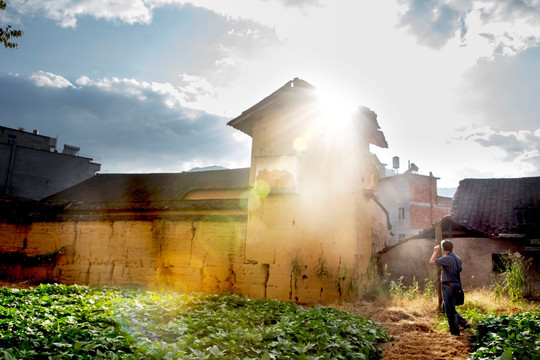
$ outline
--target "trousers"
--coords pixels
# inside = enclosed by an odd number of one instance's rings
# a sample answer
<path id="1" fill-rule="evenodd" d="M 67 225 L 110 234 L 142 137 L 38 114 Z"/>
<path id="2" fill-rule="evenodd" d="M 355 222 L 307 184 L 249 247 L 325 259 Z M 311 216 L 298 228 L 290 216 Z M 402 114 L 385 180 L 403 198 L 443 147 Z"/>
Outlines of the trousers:
<path id="1" fill-rule="evenodd" d="M 451 283 L 449 284 L 442 284 L 443 307 L 446 314 L 451 334 L 456 335 L 460 335 L 460 326 L 464 326 L 467 324 L 467 320 L 456 310 L 455 304 L 455 300 L 453 296 L 453 290 L 454 292 L 459 285 L 458 283 Z"/>

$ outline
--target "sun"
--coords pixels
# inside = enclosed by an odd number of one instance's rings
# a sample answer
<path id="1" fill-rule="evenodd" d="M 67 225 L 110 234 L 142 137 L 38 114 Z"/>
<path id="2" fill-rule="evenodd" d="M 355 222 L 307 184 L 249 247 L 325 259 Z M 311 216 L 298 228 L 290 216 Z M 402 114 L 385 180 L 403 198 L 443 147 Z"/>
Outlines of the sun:
<path id="1" fill-rule="evenodd" d="M 318 99 L 320 108 L 320 116 L 317 120 L 318 131 L 321 137 L 326 140 L 333 143 L 338 144 L 343 141 L 352 136 L 354 132 L 353 121 L 353 115 L 356 107 L 349 102 L 346 97 L 335 91 L 327 91 L 317 90 Z"/>

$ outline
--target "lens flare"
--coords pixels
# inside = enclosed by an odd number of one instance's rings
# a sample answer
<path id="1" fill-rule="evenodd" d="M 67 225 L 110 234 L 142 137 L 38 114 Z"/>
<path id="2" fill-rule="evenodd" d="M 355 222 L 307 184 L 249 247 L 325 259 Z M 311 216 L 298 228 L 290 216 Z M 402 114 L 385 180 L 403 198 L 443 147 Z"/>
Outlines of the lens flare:
<path id="1" fill-rule="evenodd" d="M 335 92 L 325 92 L 318 90 L 317 95 L 318 93 L 320 112 L 320 116 L 317 123 L 320 139 L 329 143 L 337 145 L 341 143 L 347 138 L 351 138 L 354 134 L 351 133 L 352 129 L 352 116 L 356 107 L 349 104 L 346 99 Z"/>
<path id="2" fill-rule="evenodd" d="M 264 180 L 259 179 L 255 181 L 254 187 L 254 191 L 256 195 L 260 198 L 265 198 L 270 192 L 271 188 L 268 182 Z"/>

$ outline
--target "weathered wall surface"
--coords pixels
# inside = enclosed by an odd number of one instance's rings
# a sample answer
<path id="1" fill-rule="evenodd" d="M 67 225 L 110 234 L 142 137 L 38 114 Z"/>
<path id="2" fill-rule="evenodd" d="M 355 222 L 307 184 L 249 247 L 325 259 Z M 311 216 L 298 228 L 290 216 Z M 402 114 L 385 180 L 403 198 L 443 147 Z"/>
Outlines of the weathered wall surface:
<path id="1" fill-rule="evenodd" d="M 523 248 L 514 242 L 507 240 L 498 240 L 483 238 L 455 238 L 451 240 L 454 245 L 454 252 L 459 256 L 463 263 L 463 270 L 461 274 L 462 283 L 464 287 L 480 287 L 489 286 L 496 277 L 493 267 L 492 254 L 501 254 L 508 250 L 513 252 L 518 251 L 522 252 Z M 429 260 L 432 254 L 435 243 L 433 239 L 411 239 L 389 249 L 381 255 L 381 264 L 387 264 L 392 280 L 398 280 L 401 275 L 404 282 L 410 284 L 414 276 L 422 285 L 424 279 L 435 281 L 437 274 L 437 267 L 429 264 Z"/>
<path id="2" fill-rule="evenodd" d="M 362 148 L 358 140 L 343 134 L 332 134 L 336 129 L 314 127 L 313 113 L 297 109 L 291 114 L 287 108 L 269 112 L 252 126 L 253 138 L 250 180 L 250 187 L 256 191 L 250 192 L 246 244 L 246 262 L 267 269 L 265 296 L 305 303 L 334 301 L 355 296 L 354 290 L 358 285 L 368 265 L 372 250 L 372 207 L 364 196 L 364 175 L 367 170 L 369 149 L 367 143 Z M 264 291 L 252 286 L 250 296 L 257 296 Z M 371 188 L 375 180 L 369 178 Z"/>
<path id="3" fill-rule="evenodd" d="M 351 285 L 354 255 L 347 258 L 343 253 L 344 246 L 343 239 L 330 238 L 330 234 L 324 232 L 316 236 L 315 224 L 318 220 L 314 217 L 311 224 L 299 224 L 303 229 L 312 228 L 292 243 L 277 238 L 261 247 L 261 253 L 271 255 L 271 261 L 260 263 L 245 261 L 246 219 L 238 216 L 211 215 L 195 220 L 109 220 L 37 222 L 27 226 L 0 223 L 0 251 L 4 256 L 9 253 L 24 254 L 25 260 L 5 261 L 0 264 L 0 277 L 21 280 L 50 280 L 66 284 L 109 285 L 124 287 L 141 287 L 158 290 L 167 289 L 182 292 L 228 293 L 233 292 L 260 298 L 266 297 L 309 304 L 339 300 Z M 275 212 L 277 221 L 284 208 L 280 207 Z M 44 261 L 36 263 L 28 260 L 37 256 Z M 57 253 L 62 248 L 62 252 L 50 258 L 46 255 Z M 331 216 L 328 221 L 335 221 Z"/>
<path id="4" fill-rule="evenodd" d="M 237 291 L 236 287 L 249 287 L 251 282 L 236 278 L 236 273 L 245 273 L 242 269 L 245 232 L 245 220 L 239 222 L 233 218 L 225 216 L 209 216 L 198 221 L 166 220 L 142 221 L 72 221 L 35 223 L 27 227 L 3 224 L 0 229 L 1 233 L 0 252 L 5 253 L 21 252 L 29 257 L 51 253 L 63 249 L 56 257 L 56 263 L 34 266 L 4 265 L 3 276 L 21 279 L 52 280 L 68 284 L 110 285 L 158 289 L 165 288 L 183 292 L 198 291 L 217 293 Z"/>
<path id="5" fill-rule="evenodd" d="M 372 242 L 372 252 L 378 252 L 390 245 L 392 241 L 392 237 L 390 232 L 388 228 L 388 217 L 386 212 L 379 206 L 373 201 L 370 201 L 370 204 L 372 216 L 371 234 Z"/>
<path id="6" fill-rule="evenodd" d="M 402 275 L 404 284 L 410 284 L 414 278 L 422 285 L 425 279 L 435 281 L 437 274 L 436 267 L 429 264 L 429 260 L 433 251 L 434 243 L 434 239 L 411 239 L 404 242 L 393 246 L 381 254 L 381 264 L 386 265 L 390 274 L 390 280 L 398 281 Z"/>

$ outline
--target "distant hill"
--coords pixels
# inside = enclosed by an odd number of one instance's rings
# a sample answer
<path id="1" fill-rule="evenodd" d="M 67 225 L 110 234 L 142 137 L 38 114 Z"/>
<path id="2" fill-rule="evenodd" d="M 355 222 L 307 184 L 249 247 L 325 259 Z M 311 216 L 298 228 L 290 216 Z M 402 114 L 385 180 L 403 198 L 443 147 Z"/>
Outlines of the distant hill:
<path id="1" fill-rule="evenodd" d="M 458 188 L 438 188 L 437 191 L 437 195 L 445 197 L 449 197 L 452 198 L 457 189 Z"/>
<path id="2" fill-rule="evenodd" d="M 220 166 L 210 166 L 206 167 L 196 167 L 189 170 L 186 172 L 200 172 L 204 171 L 223 170 L 227 170 L 228 168 Z"/>

